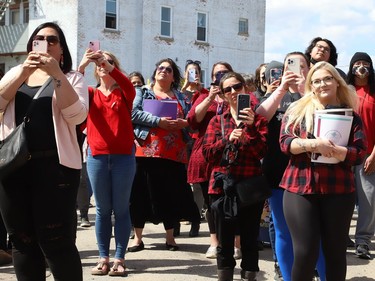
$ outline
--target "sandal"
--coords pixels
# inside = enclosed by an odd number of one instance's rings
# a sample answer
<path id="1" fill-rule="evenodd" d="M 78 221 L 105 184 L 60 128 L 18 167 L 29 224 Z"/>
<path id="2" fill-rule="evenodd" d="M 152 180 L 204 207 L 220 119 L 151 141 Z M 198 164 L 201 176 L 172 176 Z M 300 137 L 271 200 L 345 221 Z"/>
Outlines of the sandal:
<path id="1" fill-rule="evenodd" d="M 110 270 L 109 272 L 109 276 L 125 276 L 126 274 L 125 269 L 126 271 L 126 267 L 124 262 L 118 261 L 114 261 L 113 266 Z M 123 271 L 119 271 L 119 267 L 120 265 L 123 269 Z"/>
<path id="2" fill-rule="evenodd" d="M 108 262 L 103 261 L 99 261 L 96 266 L 91 270 L 91 274 L 94 275 L 107 275 L 110 269 L 110 266 Z"/>

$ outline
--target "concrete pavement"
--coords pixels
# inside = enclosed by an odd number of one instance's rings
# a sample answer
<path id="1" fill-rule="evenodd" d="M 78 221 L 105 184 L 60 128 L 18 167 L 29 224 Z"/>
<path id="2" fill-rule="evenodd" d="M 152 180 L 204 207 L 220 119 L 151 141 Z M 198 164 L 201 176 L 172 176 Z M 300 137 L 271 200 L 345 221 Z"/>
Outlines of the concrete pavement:
<path id="1" fill-rule="evenodd" d="M 180 251 L 172 252 L 165 249 L 165 245 L 164 232 L 162 224 L 159 225 L 147 224 L 144 231 L 144 235 L 145 250 L 139 252 L 126 254 L 126 263 L 128 275 L 125 280 L 134 281 L 162 280 L 165 281 L 192 281 L 217 280 L 216 271 L 216 260 L 212 260 L 205 258 L 205 253 L 208 247 L 209 237 L 207 222 L 202 222 L 201 227 L 200 236 L 195 238 L 188 237 L 188 233 L 190 229 L 190 225 L 181 225 L 181 236 L 177 237 L 176 241 L 180 247 Z M 95 220 L 95 208 L 91 208 L 89 212 L 90 219 L 93 224 L 90 228 L 85 228 L 79 227 L 77 235 L 77 244 L 82 260 L 84 279 L 85 281 L 98 280 L 110 280 L 114 278 L 107 276 L 92 276 L 90 273 L 92 267 L 94 267 L 98 259 L 98 252 L 96 243 L 94 222 Z M 375 281 L 375 260 L 370 261 L 359 259 L 354 256 L 354 249 L 348 249 L 347 255 L 348 267 L 347 280 L 356 281 Z M 259 281 L 266 280 L 273 280 L 274 274 L 274 263 L 272 259 L 272 252 L 270 248 L 265 248 L 260 254 L 260 264 Z M 16 280 L 12 265 L 4 267 L 0 267 L 0 281 L 10 281 Z M 240 270 L 239 265 L 241 261 L 237 261 L 237 265 L 235 271 L 235 280 L 240 280 L 239 274 Z M 352 238 L 356 220 L 356 214 L 353 218 L 351 230 L 351 236 Z M 51 275 L 46 281 L 54 280 Z M 112 254 L 114 248 L 113 243 L 111 244 Z M 375 253 L 374 246 L 372 246 L 372 253 Z"/>

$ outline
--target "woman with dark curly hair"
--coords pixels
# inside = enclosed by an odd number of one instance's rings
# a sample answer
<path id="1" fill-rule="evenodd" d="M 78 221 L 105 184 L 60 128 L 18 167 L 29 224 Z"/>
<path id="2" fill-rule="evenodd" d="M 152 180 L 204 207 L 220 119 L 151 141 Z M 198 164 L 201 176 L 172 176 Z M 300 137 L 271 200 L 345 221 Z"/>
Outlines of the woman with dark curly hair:
<path id="1" fill-rule="evenodd" d="M 137 169 L 132 191 L 131 206 L 131 213 L 135 234 L 133 245 L 127 249 L 131 252 L 143 250 L 142 232 L 146 221 L 150 220 L 156 223 L 163 222 L 166 233 L 166 242 L 165 246 L 167 250 L 175 251 L 179 249 L 173 235 L 173 230 L 181 217 L 191 221 L 195 221 L 200 219 L 199 211 L 194 201 L 191 189 L 187 182 L 186 165 L 188 161 L 187 152 L 187 142 L 188 133 L 186 129 L 188 123 L 185 118 L 190 108 L 190 102 L 178 89 L 181 77 L 179 68 L 172 59 L 167 58 L 157 62 L 152 77 L 151 89 L 136 88 L 136 95 L 133 105 L 132 118 L 137 147 L 136 152 Z M 145 110 L 145 103 L 149 100 L 155 100 L 171 102 L 176 101 L 177 118 L 151 113 Z"/>

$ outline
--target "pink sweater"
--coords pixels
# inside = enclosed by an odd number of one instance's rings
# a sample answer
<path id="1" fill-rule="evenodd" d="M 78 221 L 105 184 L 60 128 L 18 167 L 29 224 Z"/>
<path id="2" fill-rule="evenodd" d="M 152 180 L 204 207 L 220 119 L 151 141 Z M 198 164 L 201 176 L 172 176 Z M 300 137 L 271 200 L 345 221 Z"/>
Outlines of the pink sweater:
<path id="1" fill-rule="evenodd" d="M 53 94 L 52 101 L 53 125 L 54 123 L 55 134 L 60 164 L 75 169 L 81 169 L 82 163 L 79 146 L 77 142 L 76 129 L 76 125 L 80 124 L 86 119 L 88 112 L 88 88 L 85 80 L 82 74 L 75 71 L 71 71 L 65 75 L 79 96 L 79 100 L 65 109 L 61 109 L 57 107 L 55 93 Z M 0 139 L 2 140 L 8 136 L 12 132 L 15 127 L 15 100 L 8 101 L 0 96 L 0 117 L 1 121 L 0 128 Z M 16 66 L 7 72 L 3 78 L 4 80 L 9 75 L 11 78 L 17 71 L 20 66 Z"/>

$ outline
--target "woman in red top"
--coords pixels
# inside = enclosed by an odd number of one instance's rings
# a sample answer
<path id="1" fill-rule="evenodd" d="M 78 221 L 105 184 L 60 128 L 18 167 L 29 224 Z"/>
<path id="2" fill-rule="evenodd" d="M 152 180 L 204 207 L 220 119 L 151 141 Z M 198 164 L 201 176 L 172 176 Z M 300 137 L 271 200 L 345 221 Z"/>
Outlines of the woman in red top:
<path id="1" fill-rule="evenodd" d="M 98 88 L 89 88 L 90 104 L 87 122 L 87 137 L 88 145 L 87 170 L 96 203 L 96 233 L 100 259 L 96 267 L 92 269 L 92 275 L 104 275 L 108 273 L 113 276 L 125 276 L 124 258 L 129 238 L 131 226 L 129 203 L 133 179 L 135 174 L 135 151 L 132 125 L 131 120 L 131 113 L 135 92 L 133 85 L 125 75 L 120 71 L 119 62 L 113 54 L 103 51 L 92 52 L 89 48 L 84 55 L 78 70 L 82 73 L 90 61 L 96 64 L 95 76 L 98 83 Z M 112 212 L 115 218 L 114 232 L 116 247 L 113 266 L 109 267 L 109 251 L 112 232 Z"/>
<path id="2" fill-rule="evenodd" d="M 209 188 L 208 192 L 213 203 L 224 196 L 223 187 L 216 184 L 214 174 L 219 172 L 225 175 L 231 175 L 233 179 L 237 181 L 245 178 L 262 174 L 261 164 L 260 160 L 265 156 L 266 148 L 267 122 L 265 118 L 255 113 L 251 107 L 246 108 L 240 112 L 237 112 L 237 95 L 245 92 L 245 81 L 239 73 L 229 72 L 223 76 L 220 83 L 221 95 L 229 104 L 229 110 L 220 115 L 213 117 L 209 123 L 203 142 L 203 154 L 205 158 L 212 166 Z M 234 257 L 234 237 L 237 229 L 239 228 L 241 240 L 242 259 L 241 266 L 241 280 L 256 280 L 256 275 L 259 270 L 258 262 L 259 258 L 257 240 L 259 232 L 261 214 L 265 202 L 260 202 L 239 209 L 237 220 L 228 220 L 214 211 L 215 224 L 219 241 L 217 254 L 218 280 L 222 281 L 233 280 L 233 271 L 236 264 Z M 234 146 L 237 152 L 231 154 L 228 160 L 235 161 L 228 166 L 221 163 L 224 150 Z"/>
<path id="3" fill-rule="evenodd" d="M 292 271 L 292 281 L 312 280 L 321 243 L 326 262 L 326 280 L 333 280 L 338 281 L 345 280 L 346 272 L 346 257 L 347 239 L 355 201 L 353 166 L 358 165 L 364 160 L 367 142 L 360 117 L 354 112 L 348 144 L 344 146 L 338 145 L 328 138 L 314 138 L 314 110 L 329 108 L 347 108 L 356 109 L 357 97 L 353 88 L 347 85 L 336 69 L 330 64 L 326 62 L 318 62 L 310 69 L 305 84 L 305 93 L 303 97 L 289 106 L 283 118 L 280 134 L 280 143 L 281 151 L 289 155 L 290 159 L 280 184 L 286 191 L 283 196 L 283 208 L 286 221 L 290 231 L 293 244 L 294 259 Z M 330 162 L 335 164 L 312 162 L 312 153 L 331 158 Z"/>

